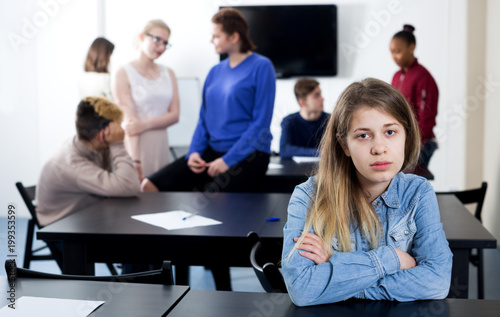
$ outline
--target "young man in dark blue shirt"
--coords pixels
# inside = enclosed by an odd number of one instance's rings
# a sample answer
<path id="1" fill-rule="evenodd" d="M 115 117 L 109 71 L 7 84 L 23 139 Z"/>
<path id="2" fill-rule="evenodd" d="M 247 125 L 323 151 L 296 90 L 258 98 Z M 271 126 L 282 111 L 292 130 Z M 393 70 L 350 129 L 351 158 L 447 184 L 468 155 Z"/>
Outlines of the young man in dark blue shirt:
<path id="1" fill-rule="evenodd" d="M 318 149 L 320 141 L 326 127 L 326 123 L 330 116 L 329 114 L 323 111 L 323 98 L 321 94 L 321 90 L 317 81 L 310 79 L 299 79 L 295 85 L 294 89 L 295 95 L 300 106 L 300 111 L 289 115 L 283 119 L 281 124 L 282 130 L 280 145 L 280 156 L 284 158 L 289 158 L 293 156 L 314 156 L 318 155 Z"/>

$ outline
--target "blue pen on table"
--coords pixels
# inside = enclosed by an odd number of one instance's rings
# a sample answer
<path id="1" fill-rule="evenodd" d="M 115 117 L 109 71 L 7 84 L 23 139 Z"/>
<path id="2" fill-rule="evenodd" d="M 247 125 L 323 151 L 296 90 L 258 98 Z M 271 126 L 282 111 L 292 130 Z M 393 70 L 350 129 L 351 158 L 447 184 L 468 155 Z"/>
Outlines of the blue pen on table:
<path id="1" fill-rule="evenodd" d="M 271 217 L 265 220 L 268 221 L 273 222 L 280 221 L 280 218 L 276 217 Z"/>
<path id="2" fill-rule="evenodd" d="M 188 216 L 186 216 L 182 218 L 183 221 L 188 219 L 198 214 L 196 213 L 192 213 Z"/>

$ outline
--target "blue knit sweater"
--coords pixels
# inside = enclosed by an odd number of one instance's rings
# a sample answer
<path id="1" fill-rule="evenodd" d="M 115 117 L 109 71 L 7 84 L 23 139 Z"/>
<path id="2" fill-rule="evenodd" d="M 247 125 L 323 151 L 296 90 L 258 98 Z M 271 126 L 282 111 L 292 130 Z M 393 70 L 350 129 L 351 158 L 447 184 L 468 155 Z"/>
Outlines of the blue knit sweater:
<path id="1" fill-rule="evenodd" d="M 231 167 L 242 161 L 255 151 L 270 153 L 270 146 L 272 138 L 270 127 L 274 105 L 276 82 L 274 67 L 269 59 L 257 53 L 253 53 L 235 67 L 231 69 L 228 58 L 222 61 L 211 69 L 204 84 L 200 114 L 198 122 L 187 157 L 192 153 L 197 152 L 201 154 L 209 146 L 218 152 L 226 153 L 221 157 L 227 165 Z"/>

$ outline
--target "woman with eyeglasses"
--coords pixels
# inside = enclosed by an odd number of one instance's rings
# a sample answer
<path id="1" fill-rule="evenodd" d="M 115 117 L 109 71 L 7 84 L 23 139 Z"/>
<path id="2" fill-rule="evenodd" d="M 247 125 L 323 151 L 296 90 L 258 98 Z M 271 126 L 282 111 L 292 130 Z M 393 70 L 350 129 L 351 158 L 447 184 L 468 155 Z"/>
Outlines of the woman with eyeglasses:
<path id="1" fill-rule="evenodd" d="M 139 54 L 138 58 L 123 66 L 117 72 L 113 90 L 113 95 L 117 104 L 124 110 L 125 116 L 124 129 L 126 133 L 125 144 L 128 151 L 134 162 L 141 180 L 146 176 L 150 175 L 169 163 L 169 146 L 166 128 L 178 122 L 180 109 L 177 82 L 174 72 L 169 68 L 155 62 L 166 50 L 170 46 L 168 42 L 171 34 L 170 28 L 161 20 L 150 20 L 144 27 L 142 31 L 138 36 L 138 42 Z"/>

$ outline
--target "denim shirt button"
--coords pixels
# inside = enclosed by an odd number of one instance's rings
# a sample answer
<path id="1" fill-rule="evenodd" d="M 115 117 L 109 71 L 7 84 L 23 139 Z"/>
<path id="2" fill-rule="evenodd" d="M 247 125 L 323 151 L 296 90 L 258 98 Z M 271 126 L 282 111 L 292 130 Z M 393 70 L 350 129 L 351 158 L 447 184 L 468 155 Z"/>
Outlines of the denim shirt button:
<path id="1" fill-rule="evenodd" d="M 404 233 L 405 235 L 409 235 L 410 232 L 407 230 L 405 230 Z"/>

